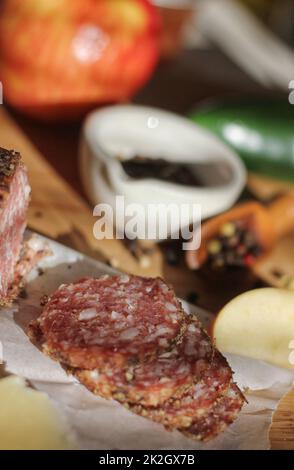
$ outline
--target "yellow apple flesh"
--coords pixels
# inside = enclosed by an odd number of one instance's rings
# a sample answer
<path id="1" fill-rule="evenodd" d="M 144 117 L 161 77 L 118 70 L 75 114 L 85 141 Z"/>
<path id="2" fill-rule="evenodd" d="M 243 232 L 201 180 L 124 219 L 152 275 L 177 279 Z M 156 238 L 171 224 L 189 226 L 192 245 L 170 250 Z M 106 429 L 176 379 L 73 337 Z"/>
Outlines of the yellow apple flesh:
<path id="1" fill-rule="evenodd" d="M 71 436 L 66 429 L 63 420 L 51 402 L 46 395 L 26 386 L 25 380 L 16 376 L 8 376 L 0 380 L 0 450 L 69 450 L 75 447 Z"/>
<path id="2" fill-rule="evenodd" d="M 290 345 L 294 346 L 294 293 L 283 289 L 273 288 L 261 288 L 244 293 L 229 302 L 219 313 L 214 324 L 213 333 L 217 348 L 223 352 L 245 356 L 265 361 L 284 368 L 294 369 L 293 350 Z"/>

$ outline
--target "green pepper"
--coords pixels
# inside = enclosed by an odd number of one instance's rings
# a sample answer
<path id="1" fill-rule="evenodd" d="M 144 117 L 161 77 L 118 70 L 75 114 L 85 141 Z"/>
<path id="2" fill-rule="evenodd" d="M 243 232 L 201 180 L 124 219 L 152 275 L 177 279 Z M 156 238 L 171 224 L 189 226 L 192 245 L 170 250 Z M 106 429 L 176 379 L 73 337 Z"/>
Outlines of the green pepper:
<path id="1" fill-rule="evenodd" d="M 200 108 L 191 114 L 191 119 L 199 125 L 205 127 L 214 133 L 235 150 L 243 160 L 249 170 L 264 175 L 289 181 L 294 181 L 294 107 L 288 102 L 287 98 L 280 100 L 270 98 L 227 102 L 215 102 Z"/>

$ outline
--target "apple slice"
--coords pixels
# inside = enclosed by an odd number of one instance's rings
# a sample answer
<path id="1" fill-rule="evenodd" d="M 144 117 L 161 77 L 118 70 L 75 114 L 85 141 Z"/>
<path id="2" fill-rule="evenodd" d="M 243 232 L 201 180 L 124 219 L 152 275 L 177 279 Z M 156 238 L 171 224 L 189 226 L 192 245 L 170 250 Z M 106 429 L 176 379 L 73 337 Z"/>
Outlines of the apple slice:
<path id="1" fill-rule="evenodd" d="M 26 382 L 23 378 L 16 376 L 10 376 L 0 379 L 0 450 L 66 450 L 75 449 L 76 445 L 69 429 L 57 410 L 46 395 L 27 386 Z"/>
<path id="2" fill-rule="evenodd" d="M 245 356 L 269 362 L 275 365 L 290 369 L 294 369 L 293 351 L 294 349 L 294 293 L 283 289 L 273 288 L 261 288 L 244 293 L 232 300 L 221 310 L 216 319 L 213 328 L 213 336 L 215 340 L 217 348 L 224 352 Z"/>

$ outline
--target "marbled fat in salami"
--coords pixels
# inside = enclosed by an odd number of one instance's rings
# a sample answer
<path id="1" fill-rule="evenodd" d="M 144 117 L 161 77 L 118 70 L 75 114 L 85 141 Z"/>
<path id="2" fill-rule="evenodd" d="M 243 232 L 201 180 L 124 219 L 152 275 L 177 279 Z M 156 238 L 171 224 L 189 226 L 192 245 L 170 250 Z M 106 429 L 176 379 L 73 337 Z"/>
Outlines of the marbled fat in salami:
<path id="1" fill-rule="evenodd" d="M 163 425 L 168 429 L 176 429 L 194 439 L 205 440 L 213 438 L 228 426 L 236 417 L 244 402 L 244 397 L 232 380 L 232 372 L 226 360 L 215 348 L 195 316 L 185 315 L 173 291 L 160 279 L 150 279 L 124 275 L 94 279 L 83 279 L 75 283 L 61 286 L 47 302 L 41 315 L 30 327 L 30 336 L 43 347 L 44 352 L 61 362 L 66 370 L 71 373 L 92 392 L 107 399 L 114 398 L 131 411 Z"/>
<path id="2" fill-rule="evenodd" d="M 161 351 L 167 351 L 173 347 L 180 338 L 185 327 L 184 314 L 180 303 L 172 290 L 160 278 L 150 279 L 134 276 L 123 275 L 110 277 L 106 276 L 97 279 L 87 278 L 71 284 L 61 286 L 50 298 L 36 324 L 32 326 L 31 331 L 39 329 L 38 337 L 43 336 L 43 347 L 48 354 L 72 367 L 107 370 L 111 367 L 125 368 L 142 360 L 147 360 Z"/>
<path id="3" fill-rule="evenodd" d="M 181 431 L 187 436 L 196 440 L 208 441 L 214 438 L 222 432 L 235 421 L 245 401 L 245 399 L 236 384 L 231 384 L 231 385 L 225 395 L 219 398 L 209 411 L 201 417 L 195 419 L 190 427 Z"/>
<path id="4" fill-rule="evenodd" d="M 201 417 L 207 413 L 218 398 L 228 390 L 230 386 L 232 378 L 232 372 L 225 359 L 220 353 L 216 352 L 211 364 L 206 363 L 206 369 L 201 380 L 196 380 L 193 386 L 179 398 L 175 396 L 160 407 L 148 409 L 141 404 L 129 407 L 131 411 L 153 420 L 154 421 L 163 424 L 166 428 L 171 429 L 175 428 L 182 429 L 190 427 L 195 419 Z"/>
<path id="5" fill-rule="evenodd" d="M 184 392 L 192 387 L 194 383 L 200 381 L 213 359 L 214 349 L 209 338 L 200 326 L 198 319 L 194 316 L 186 319 L 187 325 L 180 342 L 167 352 L 160 353 L 147 362 L 128 365 L 124 370 L 118 367 L 109 369 L 105 373 L 101 373 L 98 369 L 73 371 L 77 378 L 93 392 L 105 398 L 113 398 L 123 403 L 139 403 L 143 406 L 151 406 L 155 407 L 165 402 L 172 397 L 180 397 Z"/>
<path id="6" fill-rule="evenodd" d="M 0 148 L 0 306 L 4 306 L 10 303 L 11 298 L 8 298 L 8 293 L 14 281 L 15 269 L 20 256 L 22 245 L 24 232 L 26 225 L 26 217 L 30 194 L 30 187 L 28 181 L 27 172 L 23 164 L 19 153 Z"/>

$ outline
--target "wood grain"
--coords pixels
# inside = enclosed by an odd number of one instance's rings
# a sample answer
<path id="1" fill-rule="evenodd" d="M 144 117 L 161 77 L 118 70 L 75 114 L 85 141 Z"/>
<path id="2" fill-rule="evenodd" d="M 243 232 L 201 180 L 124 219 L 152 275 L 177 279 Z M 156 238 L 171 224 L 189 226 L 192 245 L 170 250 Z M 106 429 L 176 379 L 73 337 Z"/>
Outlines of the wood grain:
<path id="1" fill-rule="evenodd" d="M 57 174 L 16 125 L 3 107 L 0 111 L 0 146 L 16 149 L 21 152 L 28 168 L 33 195 L 29 213 L 29 227 L 34 230 L 100 260 L 111 262 L 119 269 L 130 272 L 147 276 L 152 275 L 169 275 L 170 279 L 179 286 L 182 294 L 187 291 L 187 285 L 190 290 L 195 281 L 186 269 L 181 270 L 173 268 L 167 270 L 159 250 L 155 247 L 147 265 L 143 266 L 132 256 L 123 243 L 117 240 L 106 240 L 98 241 L 94 238 L 92 230 L 95 220 L 90 209 L 85 201 Z M 294 449 L 294 389 L 282 400 L 274 417 L 270 433 L 272 449 Z"/>
<path id="2" fill-rule="evenodd" d="M 292 390 L 282 399 L 277 410 L 274 415 L 272 425 L 270 431 L 270 435 L 271 445 L 272 449 L 279 450 L 294 450 L 294 390 Z"/>
<path id="3" fill-rule="evenodd" d="M 30 205 L 28 222 L 31 229 L 61 242 L 97 259 L 109 262 L 119 269 L 130 272 L 147 276 L 162 274 L 162 260 L 156 248 L 148 265 L 142 266 L 119 240 L 95 240 L 93 233 L 93 227 L 96 220 L 93 216 L 90 208 L 82 198 L 62 179 L 33 146 L 10 117 L 3 107 L 0 111 L 0 146 L 20 151 L 29 172 L 29 177 L 32 190 L 32 200 Z"/>

